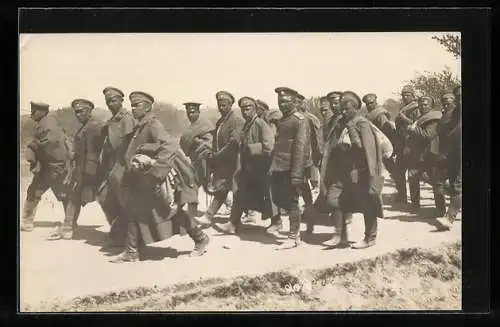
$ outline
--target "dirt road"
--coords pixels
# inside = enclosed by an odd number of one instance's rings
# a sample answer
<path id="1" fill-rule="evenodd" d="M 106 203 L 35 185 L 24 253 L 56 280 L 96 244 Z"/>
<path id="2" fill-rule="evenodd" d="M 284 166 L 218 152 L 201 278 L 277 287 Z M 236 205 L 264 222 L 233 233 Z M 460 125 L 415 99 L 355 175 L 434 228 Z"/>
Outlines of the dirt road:
<path id="1" fill-rule="evenodd" d="M 64 219 L 61 205 L 55 201 L 52 194 L 47 193 L 39 207 L 34 232 L 20 234 L 20 307 L 23 312 L 28 305 L 31 312 L 45 303 L 65 301 L 82 296 L 143 286 L 159 287 L 217 277 L 254 276 L 273 271 L 305 268 L 318 269 L 328 267 L 338 263 L 350 262 L 372 257 L 398 249 L 413 247 L 429 248 L 461 239 L 461 225 L 459 220 L 450 232 L 435 232 L 435 221 L 424 218 L 432 212 L 433 202 L 432 191 L 427 185 L 422 187 L 422 208 L 418 215 L 394 209 L 390 203 L 390 195 L 395 191 L 390 182 L 384 189 L 386 219 L 379 219 L 378 243 L 373 247 L 363 250 L 343 249 L 323 250 L 321 243 L 330 237 L 331 226 L 316 226 L 314 236 L 306 239 L 302 246 L 293 250 L 275 251 L 280 240 L 265 233 L 264 229 L 268 222 L 262 222 L 247 226 L 241 237 L 222 235 L 212 229 L 207 230 L 211 237 L 209 252 L 203 257 L 191 258 L 187 255 L 194 245 L 187 235 L 183 237 L 176 236 L 168 240 L 149 246 L 145 254 L 146 260 L 141 262 L 118 264 L 108 263 L 111 256 L 118 253 L 103 247 L 106 241 L 106 233 L 109 228 L 98 205 L 94 202 L 83 209 L 79 222 L 80 227 L 73 241 L 45 241 L 46 237 L 55 223 Z M 358 241 L 363 235 L 364 226 L 362 215 L 356 214 L 349 228 L 350 241 Z M 205 208 L 205 195 L 200 195 L 200 211 Z M 285 228 L 289 228 L 286 217 Z"/>

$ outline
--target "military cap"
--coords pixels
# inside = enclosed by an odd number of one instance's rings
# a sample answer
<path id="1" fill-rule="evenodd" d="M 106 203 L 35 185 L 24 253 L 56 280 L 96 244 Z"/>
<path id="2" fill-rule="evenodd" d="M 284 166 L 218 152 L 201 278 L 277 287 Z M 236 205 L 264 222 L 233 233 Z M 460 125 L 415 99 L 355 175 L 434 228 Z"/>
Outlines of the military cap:
<path id="1" fill-rule="evenodd" d="M 333 91 L 331 92 L 330 92 L 325 96 L 329 99 L 336 98 L 340 98 L 342 96 L 342 92 L 340 91 Z"/>
<path id="2" fill-rule="evenodd" d="M 137 101 L 138 102 L 146 102 L 151 104 L 154 103 L 154 99 L 153 96 L 141 91 L 135 91 L 131 93 L 130 92 L 129 98 L 131 102 Z"/>
<path id="3" fill-rule="evenodd" d="M 401 94 L 408 93 L 415 94 L 414 88 L 410 85 L 406 85 L 402 88 L 401 93 Z"/>
<path id="4" fill-rule="evenodd" d="M 441 99 L 450 98 L 455 99 L 455 94 L 451 92 L 445 92 L 441 97 Z"/>
<path id="5" fill-rule="evenodd" d="M 257 104 L 256 100 L 250 97 L 246 96 L 243 97 L 238 100 L 238 105 L 241 106 L 241 104 L 243 101 L 244 100 L 250 100 L 257 108 Z"/>
<path id="6" fill-rule="evenodd" d="M 269 110 L 269 106 L 264 101 L 257 99 L 256 101 L 257 107 L 263 110 L 263 111 L 267 111 Z"/>
<path id="7" fill-rule="evenodd" d="M 364 95 L 362 99 L 362 100 L 365 104 L 367 102 L 369 98 L 373 98 L 375 101 L 377 98 L 377 96 L 376 95 L 372 93 L 367 93 L 369 94 Z"/>
<path id="8" fill-rule="evenodd" d="M 119 89 L 114 87 L 110 87 L 110 86 L 103 89 L 103 94 L 104 94 L 106 98 L 110 98 L 116 96 L 124 97 L 124 93 Z"/>
<path id="9" fill-rule="evenodd" d="M 290 88 L 286 87 L 277 87 L 275 90 L 275 91 L 278 95 L 279 96 L 287 96 L 292 95 L 290 96 L 295 96 L 299 93 L 298 92 Z"/>
<path id="10" fill-rule="evenodd" d="M 229 101 L 233 104 L 235 101 L 235 99 L 233 95 L 227 91 L 221 90 L 216 93 L 216 95 L 215 95 L 217 100 L 224 100 L 224 99 Z"/>
<path id="11" fill-rule="evenodd" d="M 303 101 L 305 98 L 302 94 L 298 93 L 296 95 L 297 99 L 300 99 L 298 100 Z"/>
<path id="12" fill-rule="evenodd" d="M 33 110 L 49 110 L 49 104 L 48 104 L 41 102 L 35 102 L 31 101 L 30 103 L 32 111 Z"/>
<path id="13" fill-rule="evenodd" d="M 346 91 L 342 93 L 342 98 L 347 98 L 355 101 L 357 109 L 361 108 L 361 104 L 362 104 L 361 100 L 357 94 L 355 92 L 351 91 Z"/>
<path id="14" fill-rule="evenodd" d="M 197 110 L 199 110 L 201 105 L 201 103 L 191 102 L 186 102 L 182 104 L 187 108 L 185 109 L 193 108 Z"/>
<path id="15" fill-rule="evenodd" d="M 85 108 L 92 109 L 94 108 L 94 104 L 90 101 L 86 99 L 83 99 L 79 98 L 81 99 L 76 99 L 71 102 L 71 107 L 76 110 L 77 109 L 83 109 Z"/>

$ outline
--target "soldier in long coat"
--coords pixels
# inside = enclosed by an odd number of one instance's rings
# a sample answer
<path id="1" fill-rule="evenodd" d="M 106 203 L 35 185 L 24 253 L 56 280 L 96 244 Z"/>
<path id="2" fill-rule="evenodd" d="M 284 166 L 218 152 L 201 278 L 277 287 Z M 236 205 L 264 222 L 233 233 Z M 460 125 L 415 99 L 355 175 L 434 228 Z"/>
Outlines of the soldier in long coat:
<path id="1" fill-rule="evenodd" d="M 151 110 L 154 99 L 151 95 L 138 91 L 130 93 L 130 99 L 134 118 L 138 121 L 133 135 L 125 153 L 125 162 L 127 166 L 125 181 L 130 193 L 127 204 L 127 214 L 129 218 L 125 250 L 111 262 L 136 261 L 140 259 L 140 251 L 148 244 L 164 240 L 174 235 L 187 232 L 196 245 L 190 255 L 196 256 L 205 254 L 209 242 L 209 238 L 183 209 L 184 205 L 190 201 L 191 189 L 196 188 L 194 170 L 178 145 L 167 133 L 161 122 L 152 115 Z M 178 209 L 174 211 L 163 202 L 161 195 L 161 186 L 166 180 L 173 169 L 179 177 L 176 189 L 175 200 Z M 133 169 L 132 160 L 137 154 L 143 154 L 155 159 L 155 163 L 145 171 Z"/>
<path id="2" fill-rule="evenodd" d="M 239 158 L 238 167 L 235 176 L 236 185 L 231 213 L 231 220 L 227 224 L 217 227 L 227 233 L 239 233 L 241 226 L 241 216 L 245 210 L 253 210 L 260 211 L 262 215 L 269 217 L 273 215 L 273 206 L 269 191 L 268 174 L 271 161 L 271 157 L 274 146 L 274 135 L 268 124 L 256 114 L 257 103 L 253 98 L 247 97 L 242 97 L 238 102 L 242 115 L 245 120 L 239 145 Z"/>
<path id="3" fill-rule="evenodd" d="M 450 103 L 446 106 L 444 114 L 438 126 L 439 147 L 440 155 L 438 182 L 438 190 L 444 193 L 443 189 L 444 180 L 448 179 L 451 187 L 450 202 L 446 214 L 442 217 L 438 217 L 438 221 L 442 226 L 438 229 L 447 230 L 451 229 L 458 213 L 461 209 L 462 203 L 462 180 L 461 125 L 461 87 L 459 86 L 453 90 L 454 99 L 454 104 Z M 451 100 L 449 94 L 447 101 Z"/>
<path id="4" fill-rule="evenodd" d="M 101 151 L 103 139 L 102 132 L 103 122 L 93 117 L 92 112 L 94 105 L 91 101 L 84 99 L 75 99 L 71 104 L 77 119 L 81 124 L 74 136 L 73 149 L 74 149 L 73 160 L 73 164 L 72 181 L 68 198 L 68 203 L 65 218 L 62 227 L 57 229 L 54 233 L 49 236 L 49 240 L 66 239 L 71 239 L 77 227 L 77 221 L 80 214 L 81 208 L 95 200 L 95 194 L 97 190 L 97 182 L 98 158 Z"/>
<path id="5" fill-rule="evenodd" d="M 281 248 L 297 247 L 300 243 L 300 227 L 301 217 L 299 209 L 299 198 L 301 189 L 306 181 L 306 164 L 310 159 L 310 153 L 308 137 L 309 131 L 309 125 L 303 114 L 297 111 L 294 101 L 297 92 L 287 87 L 279 87 L 274 90 L 278 95 L 278 104 L 283 116 L 278 125 L 276 141 L 270 170 L 272 187 L 272 193 L 273 199 L 278 207 L 285 209 L 289 212 L 290 228 L 287 241 L 282 244 Z M 268 232 L 276 235 L 282 228 L 282 223 L 280 215 L 272 219 L 271 225 L 268 229 Z"/>
<path id="6" fill-rule="evenodd" d="M 190 159 L 196 174 L 197 185 L 207 187 L 209 171 L 207 159 L 213 145 L 213 135 L 214 127 L 210 121 L 200 118 L 200 103 L 192 102 L 187 102 L 183 104 L 186 108 L 186 113 L 190 124 L 186 130 L 181 136 L 179 143 L 181 148 L 186 156 Z M 188 203 L 188 211 L 191 217 L 196 217 L 198 205 L 198 191 L 193 196 L 193 202 Z"/>
<path id="7" fill-rule="evenodd" d="M 382 201 L 381 194 L 383 186 L 383 178 L 382 173 L 383 169 L 381 147 L 368 120 L 358 114 L 361 107 L 361 99 L 353 92 L 347 91 L 342 94 L 341 103 L 342 117 L 333 132 L 339 135 L 333 138 L 337 143 L 333 148 L 335 152 L 330 154 L 332 158 L 324 164 L 328 165 L 328 173 L 325 177 L 325 183 L 328 187 L 326 194 L 326 205 L 335 212 L 346 212 L 350 213 L 359 212 L 363 213 L 365 224 L 365 234 L 363 239 L 351 247 L 356 248 L 365 248 L 375 244 L 377 233 L 377 217 L 383 217 Z M 334 215 L 334 223 L 335 229 L 334 234 L 328 245 L 332 247 L 347 246 L 348 242 L 347 224 L 344 215 Z"/>
<path id="8" fill-rule="evenodd" d="M 435 201 L 437 217 L 444 215 L 445 207 L 445 200 L 436 189 L 435 176 L 435 170 L 438 164 L 439 148 L 439 140 L 437 136 L 437 127 L 442 115 L 441 111 L 434 110 L 434 101 L 432 97 L 424 96 L 419 99 L 419 110 L 421 115 L 408 129 L 408 133 L 409 137 L 405 149 L 405 154 L 409 170 L 408 174 L 411 203 L 414 210 L 420 209 L 420 182 L 425 172 L 429 178 L 428 182 L 433 185 L 435 197 Z"/>
<path id="9" fill-rule="evenodd" d="M 420 117 L 419 107 L 415 97 L 415 93 L 413 89 L 409 84 L 403 87 L 401 93 L 403 105 L 395 119 L 396 131 L 396 135 L 393 141 L 394 149 L 393 159 L 394 161 L 393 176 L 397 192 L 396 202 L 405 205 L 407 204 L 407 197 L 406 174 L 408 167 L 407 159 L 404 154 L 404 149 L 408 140 L 408 127 L 412 124 Z"/>
<path id="10" fill-rule="evenodd" d="M 237 164 L 238 146 L 244 121 L 241 117 L 236 114 L 232 108 L 234 101 L 233 95 L 226 91 L 219 91 L 216 94 L 218 108 L 221 115 L 215 126 L 213 151 L 209 156 L 209 164 L 213 171 L 213 187 L 214 197 L 207 210 L 205 216 L 201 217 L 198 221 L 203 224 L 211 224 L 215 215 L 227 198 L 229 192 L 233 190 L 234 176 Z"/>
<path id="11" fill-rule="evenodd" d="M 70 163 L 72 156 L 72 147 L 67 136 L 54 117 L 48 116 L 49 110 L 49 105 L 44 103 L 36 102 L 31 102 L 31 117 L 36 123 L 33 138 L 26 151 L 26 159 L 30 166 L 30 170 L 33 174 L 33 178 L 28 188 L 23 210 L 22 214 L 21 231 L 31 232 L 34 227 L 34 221 L 37 208 L 43 194 L 50 188 L 58 201 L 62 203 L 66 213 L 67 205 L 68 177 L 70 173 Z"/>
<path id="12" fill-rule="evenodd" d="M 111 227 L 109 234 L 109 245 L 124 245 L 127 230 L 128 220 L 126 216 L 127 189 L 123 184 L 123 179 L 126 168 L 125 159 L 125 151 L 129 141 L 134 131 L 135 121 L 132 115 L 123 105 L 124 92 L 119 89 L 114 87 L 105 87 L 103 91 L 108 108 L 112 115 L 103 126 L 102 134 L 104 141 L 101 153 L 99 157 L 98 180 L 99 187 L 97 197 L 99 203 Z"/>

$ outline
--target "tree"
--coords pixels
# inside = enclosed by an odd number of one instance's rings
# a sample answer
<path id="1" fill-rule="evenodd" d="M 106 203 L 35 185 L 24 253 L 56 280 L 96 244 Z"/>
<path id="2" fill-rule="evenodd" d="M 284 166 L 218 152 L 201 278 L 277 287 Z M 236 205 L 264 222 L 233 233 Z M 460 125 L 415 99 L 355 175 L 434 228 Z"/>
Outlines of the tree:
<path id="1" fill-rule="evenodd" d="M 451 92 L 456 87 L 461 85 L 460 80 L 450 71 L 449 67 L 445 66 L 445 68 L 440 72 L 434 72 L 424 71 L 424 73 L 417 73 L 414 78 L 405 83 L 412 85 L 415 90 L 422 95 L 430 96 L 433 97 L 436 102 L 437 107 L 439 107 L 439 101 L 442 95 L 446 92 Z"/>
<path id="2" fill-rule="evenodd" d="M 445 46 L 447 51 L 454 55 L 457 59 L 461 57 L 461 39 L 459 35 L 455 35 L 450 33 L 447 33 L 442 36 L 432 36 L 432 39 L 437 40 L 441 45 Z"/>

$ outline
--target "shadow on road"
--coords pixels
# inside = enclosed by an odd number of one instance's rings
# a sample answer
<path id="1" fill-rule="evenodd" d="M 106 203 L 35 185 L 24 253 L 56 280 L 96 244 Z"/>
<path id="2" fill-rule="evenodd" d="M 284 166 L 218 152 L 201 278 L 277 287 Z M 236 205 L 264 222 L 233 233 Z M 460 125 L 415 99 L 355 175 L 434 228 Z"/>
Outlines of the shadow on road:
<path id="1" fill-rule="evenodd" d="M 322 244 L 332 238 L 332 233 L 319 233 L 307 234 L 303 232 L 301 232 L 301 239 L 306 243 L 312 245 L 324 245 Z"/>
<path id="2" fill-rule="evenodd" d="M 167 247 L 168 248 L 154 247 L 150 247 L 146 246 L 143 250 L 142 254 L 141 256 L 143 261 L 158 261 L 162 260 L 166 258 L 176 258 L 182 255 L 186 255 L 190 253 L 190 251 L 179 251 L 173 248 Z"/>
<path id="3" fill-rule="evenodd" d="M 53 228 L 61 225 L 61 222 L 53 221 L 35 221 L 34 223 L 34 227 L 37 228 Z"/>
<path id="4" fill-rule="evenodd" d="M 262 226 L 252 225 L 248 225 L 244 224 L 246 225 L 242 225 L 242 228 L 238 236 L 242 241 L 246 241 L 257 242 L 263 244 L 270 244 L 277 245 L 281 244 L 275 236 L 271 234 L 267 233 L 266 228 Z M 211 235 L 215 237 L 221 237 L 229 235 L 225 234 L 220 231 L 221 230 L 213 229 L 218 233 Z"/>
<path id="5" fill-rule="evenodd" d="M 426 223 L 432 226 L 437 227 L 440 225 L 437 221 L 433 216 L 435 209 L 431 207 L 427 207 L 429 208 L 421 208 L 417 213 L 410 216 L 407 214 L 394 216 L 390 217 L 387 217 L 383 220 L 398 220 L 402 222 L 413 222 Z"/>

